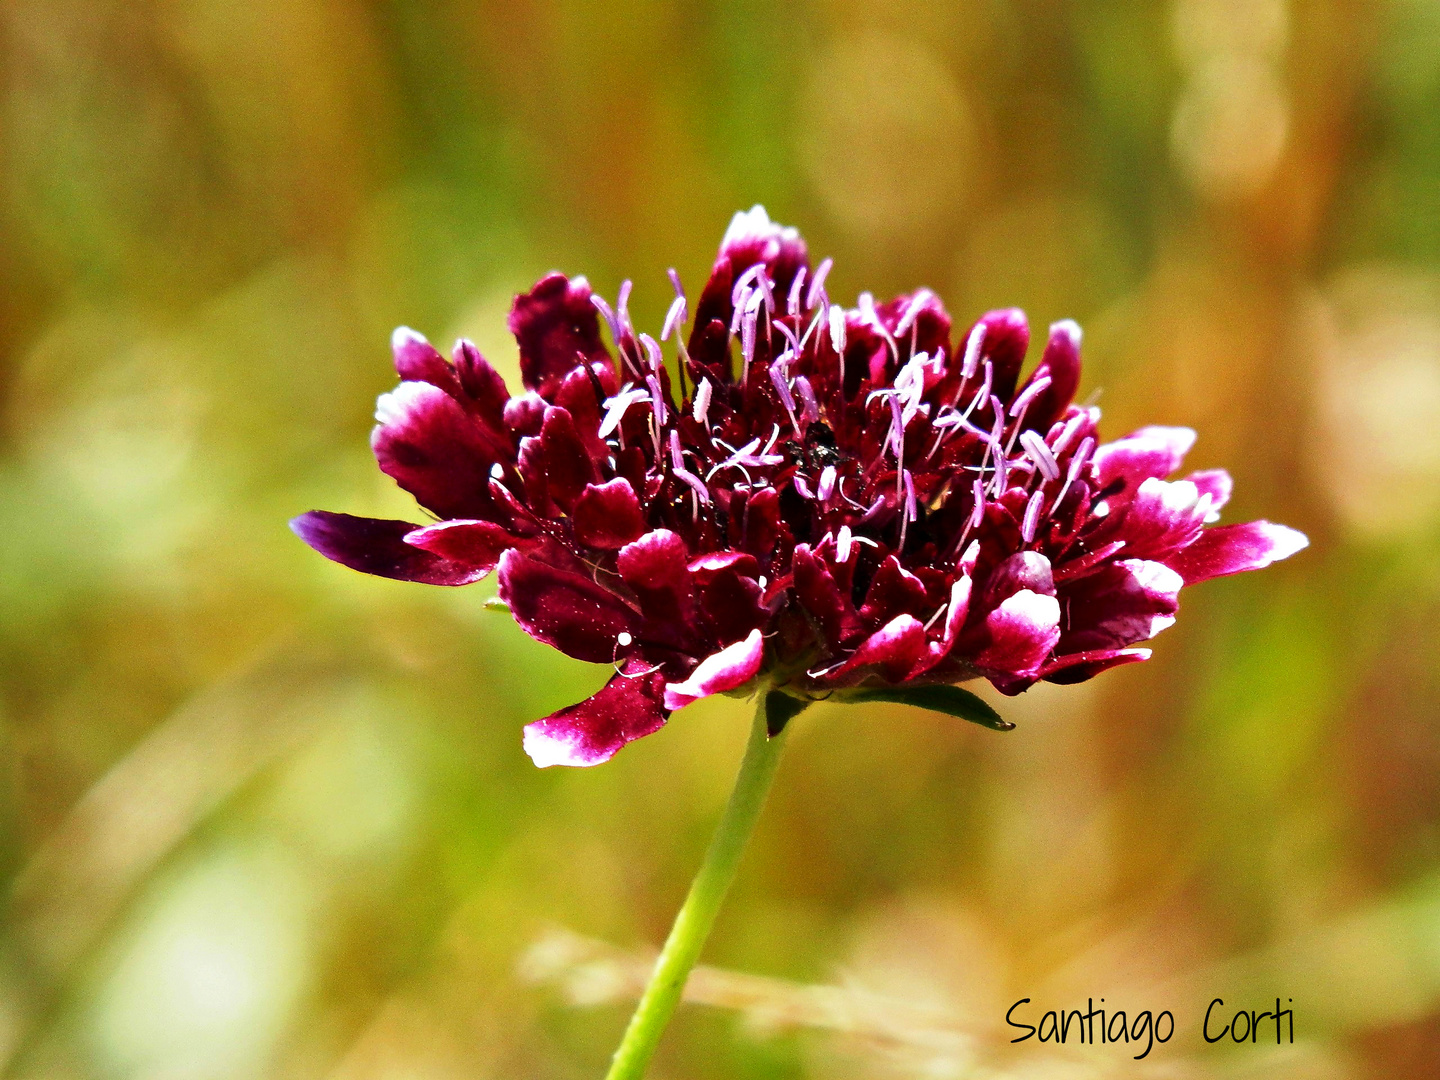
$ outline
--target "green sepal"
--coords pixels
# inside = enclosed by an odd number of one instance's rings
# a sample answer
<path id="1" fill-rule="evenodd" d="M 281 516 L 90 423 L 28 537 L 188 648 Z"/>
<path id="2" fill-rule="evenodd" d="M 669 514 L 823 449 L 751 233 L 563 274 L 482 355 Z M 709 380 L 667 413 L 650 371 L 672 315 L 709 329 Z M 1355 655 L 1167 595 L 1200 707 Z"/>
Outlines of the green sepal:
<path id="1" fill-rule="evenodd" d="M 811 700 L 798 698 L 778 690 L 771 690 L 766 693 L 765 704 L 767 731 L 772 738 L 781 733 L 789 721 L 811 704 Z"/>
<path id="2" fill-rule="evenodd" d="M 849 703 L 886 702 L 908 705 L 957 717 L 997 731 L 1013 730 L 1016 725 L 1005 720 L 990 706 L 972 692 L 953 685 L 921 685 L 917 686 L 866 687 L 842 691 L 836 696 Z"/>

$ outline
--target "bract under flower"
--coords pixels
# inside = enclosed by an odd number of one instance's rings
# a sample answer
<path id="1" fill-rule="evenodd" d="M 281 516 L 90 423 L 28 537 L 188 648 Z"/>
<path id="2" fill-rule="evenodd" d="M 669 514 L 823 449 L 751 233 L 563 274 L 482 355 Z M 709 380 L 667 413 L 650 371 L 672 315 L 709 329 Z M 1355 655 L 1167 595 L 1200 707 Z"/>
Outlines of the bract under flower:
<path id="1" fill-rule="evenodd" d="M 420 334 L 401 328 L 392 341 L 401 385 L 380 399 L 372 442 L 380 466 L 442 521 L 424 526 L 315 511 L 294 520 L 295 532 L 325 556 L 371 574 L 441 585 L 471 584 L 498 568 L 500 595 L 524 631 L 580 660 L 614 665 L 615 675 L 593 697 L 526 727 L 523 745 L 537 764 L 593 765 L 663 724 L 670 712 L 712 694 L 742 691 L 759 678 L 801 699 L 850 688 L 955 683 L 983 676 L 1008 695 L 1044 680 L 1069 684 L 1150 656 L 1139 644 L 1174 622 L 1182 586 L 1282 560 L 1307 545 L 1302 533 L 1263 521 L 1212 527 L 1233 486 L 1223 469 L 1172 480 L 1196 437 L 1188 428 L 1147 427 L 1111 443 L 1099 442 L 1099 410 L 1072 402 L 1080 380 L 1081 329 L 1069 320 L 1053 325 L 1036 369 L 1021 382 L 1030 328 L 1018 309 L 991 311 L 957 337 L 941 301 L 926 289 L 879 304 L 866 293 L 848 310 L 826 295 L 827 262 L 812 272 L 803 239 L 756 208 L 731 222 L 687 333 L 680 281 L 662 339 L 687 337 L 672 376 L 654 339 L 634 331 L 623 294 L 613 308 L 582 279 L 552 273 L 515 301 L 509 324 L 519 343 L 525 392 L 514 397 L 472 343 L 460 341 L 448 362 Z"/>

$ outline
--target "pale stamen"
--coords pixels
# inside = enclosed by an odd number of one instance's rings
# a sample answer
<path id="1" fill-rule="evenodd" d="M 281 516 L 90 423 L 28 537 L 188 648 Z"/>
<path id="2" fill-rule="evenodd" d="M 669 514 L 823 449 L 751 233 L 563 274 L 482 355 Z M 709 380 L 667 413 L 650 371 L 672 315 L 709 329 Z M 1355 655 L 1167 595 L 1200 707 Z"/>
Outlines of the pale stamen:
<path id="1" fill-rule="evenodd" d="M 1060 474 L 1058 464 L 1050 449 L 1036 431 L 1028 430 L 1021 434 L 1020 441 L 1026 452 L 1047 481 L 1057 480 Z"/>
<path id="2" fill-rule="evenodd" d="M 1021 532 L 1024 542 L 1029 543 L 1033 541 L 1039 523 L 1044 497 L 1043 491 L 1037 490 L 1032 496 L 1027 505 L 1023 518 Z"/>
<path id="3" fill-rule="evenodd" d="M 819 302 L 826 298 L 824 284 L 833 264 L 833 259 L 827 256 L 816 270 L 809 287 L 806 300 L 806 310 L 813 310 Z"/>
<path id="4" fill-rule="evenodd" d="M 961 371 L 962 379 L 967 381 L 973 377 L 978 369 L 980 354 L 986 335 L 987 327 L 985 323 L 978 323 L 972 330 L 967 339 L 963 358 Z"/>

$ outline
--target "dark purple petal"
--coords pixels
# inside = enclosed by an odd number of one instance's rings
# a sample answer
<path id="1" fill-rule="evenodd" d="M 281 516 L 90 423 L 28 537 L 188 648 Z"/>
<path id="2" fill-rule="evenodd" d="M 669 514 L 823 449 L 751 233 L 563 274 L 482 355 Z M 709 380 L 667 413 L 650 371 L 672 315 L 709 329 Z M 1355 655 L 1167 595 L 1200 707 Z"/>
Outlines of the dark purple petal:
<path id="1" fill-rule="evenodd" d="M 852 605 L 843 594 L 823 560 L 813 554 L 808 545 L 798 545 L 793 554 L 794 584 L 798 601 L 815 621 L 828 647 L 833 649 L 860 629 L 860 624 Z"/>
<path id="2" fill-rule="evenodd" d="M 549 496 L 568 513 L 588 485 L 596 479 L 594 466 L 577 430 L 571 414 L 564 408 L 553 406 L 546 410 L 539 441 L 542 452 L 546 485 Z"/>
<path id="3" fill-rule="evenodd" d="M 525 386 L 547 398 L 552 397 L 565 375 L 577 366 L 586 363 L 603 363 L 613 369 L 613 362 L 601 339 L 597 312 L 590 299 L 592 291 L 583 276 L 570 279 L 559 273 L 551 273 L 539 281 L 528 293 L 517 295 L 508 320 L 509 329 L 519 344 L 521 374 Z"/>
<path id="4" fill-rule="evenodd" d="M 745 638 L 705 658 L 684 681 L 667 683 L 664 692 L 664 707 L 673 711 L 708 696 L 733 690 L 745 684 L 758 673 L 763 659 L 764 642 L 760 629 L 755 629 Z"/>
<path id="5" fill-rule="evenodd" d="M 919 578 L 905 570 L 893 554 L 884 559 L 871 582 L 860 612 L 860 618 L 869 626 L 877 626 L 889 623 L 899 614 L 919 615 L 924 613 L 927 603 L 926 589 Z"/>
<path id="6" fill-rule="evenodd" d="M 457 397 L 461 394 L 460 382 L 453 368 L 425 337 L 409 327 L 401 326 L 393 331 L 391 342 L 395 368 L 402 380 L 427 382 Z"/>
<path id="7" fill-rule="evenodd" d="M 588 699 L 526 726 L 524 730 L 523 747 L 535 765 L 542 768 L 558 765 L 589 767 L 606 761 L 626 744 L 661 729 L 668 714 L 661 704 L 664 677 L 636 657 L 628 661 L 622 671 L 613 676 L 602 689 Z"/>
<path id="8" fill-rule="evenodd" d="M 1068 685 L 1085 681 L 1104 671 L 1117 666 L 1148 660 L 1152 654 L 1149 648 L 1126 648 L 1120 649 L 1088 651 L 1062 656 L 1041 668 L 1038 674 L 1040 678 L 1053 683 Z"/>
<path id="9" fill-rule="evenodd" d="M 510 398 L 502 411 L 505 428 L 516 438 L 538 435 L 541 429 L 547 402 L 533 391 L 527 391 L 524 395 Z"/>
<path id="10" fill-rule="evenodd" d="M 1051 325 L 1048 341 L 1040 363 L 1025 385 L 1033 385 L 1043 378 L 1050 378 L 1050 385 L 1032 400 L 1026 411 L 1025 427 L 1045 434 L 1054 422 L 1062 417 L 1072 402 L 1079 385 L 1081 369 L 1080 346 L 1081 328 L 1071 320 L 1063 320 Z"/>
<path id="11" fill-rule="evenodd" d="M 413 523 L 360 517 L 323 511 L 312 511 L 291 520 L 290 527 L 305 543 L 326 557 L 352 569 L 379 576 L 434 585 L 457 586 L 480 581 L 493 566 L 493 562 L 452 559 L 405 543 L 405 537 L 417 528 Z"/>
<path id="12" fill-rule="evenodd" d="M 1168 560 L 1168 564 L 1188 585 L 1220 576 L 1261 568 L 1288 557 L 1308 546 L 1309 540 L 1304 534 L 1288 527 L 1261 520 L 1247 523 L 1216 527 L 1204 530 L 1191 546 Z"/>
<path id="13" fill-rule="evenodd" d="M 1162 563 L 1136 559 L 1111 564 L 1066 586 L 1062 595 L 1067 607 L 1066 627 L 1059 646 L 1064 654 L 1121 648 L 1151 638 L 1174 623 L 1178 605 L 1178 594 L 1184 583 L 1180 575 Z"/>
<path id="14" fill-rule="evenodd" d="M 488 490 L 491 466 L 507 459 L 511 451 L 498 434 L 490 431 L 443 390 L 427 382 L 407 381 L 378 399 L 376 408 L 377 426 L 372 430 L 371 445 L 381 469 L 422 504 L 442 518 L 489 518 L 493 501 Z"/>
<path id="15" fill-rule="evenodd" d="M 986 617 L 985 624 L 989 643 L 977 658 L 978 665 L 991 671 L 1012 675 L 1028 676 L 1036 673 L 1060 638 L 1060 606 L 1056 598 L 1023 589 L 1009 597 Z"/>
<path id="16" fill-rule="evenodd" d="M 992 393 L 1007 405 L 1014 396 L 1019 374 L 1029 345 L 1029 332 L 1028 321 L 1023 311 L 1016 307 L 987 312 L 974 326 L 984 325 L 985 333 L 980 352 L 981 361 L 989 359 L 994 369 Z M 973 325 L 963 340 L 967 341 L 975 329 Z"/>
<path id="17" fill-rule="evenodd" d="M 499 596 L 509 607 L 520 628 L 535 639 L 556 648 L 575 659 L 593 663 L 609 663 L 615 659 L 622 632 L 636 638 L 641 618 L 628 604 L 589 577 L 549 565 L 512 549 L 503 555 L 498 565 Z"/>
<path id="18" fill-rule="evenodd" d="M 572 520 L 576 540 L 590 547 L 606 550 L 617 550 L 640 537 L 645 532 L 646 524 L 641 505 L 631 484 L 623 478 L 618 477 L 606 483 L 587 485 L 575 503 Z"/>
<path id="19" fill-rule="evenodd" d="M 689 624 L 694 601 L 691 577 L 688 567 L 689 553 L 683 539 L 670 530 L 656 529 L 620 549 L 616 566 L 623 580 L 638 596 L 647 618 L 668 622 L 680 629 Z"/>
<path id="20" fill-rule="evenodd" d="M 468 403 L 489 425 L 499 430 L 505 430 L 504 414 L 510 395 L 502 377 L 482 355 L 474 344 L 466 339 L 462 338 L 457 341 L 453 352 L 456 376 Z"/>
<path id="21" fill-rule="evenodd" d="M 1100 446 L 1095 450 L 1093 464 L 1098 476 L 1097 489 L 1105 492 L 1115 480 L 1124 479 L 1124 489 L 1135 490 L 1146 478 L 1164 479 L 1179 469 L 1186 454 L 1194 444 L 1197 435 L 1191 428 L 1152 426 L 1140 429 L 1124 438 Z"/>

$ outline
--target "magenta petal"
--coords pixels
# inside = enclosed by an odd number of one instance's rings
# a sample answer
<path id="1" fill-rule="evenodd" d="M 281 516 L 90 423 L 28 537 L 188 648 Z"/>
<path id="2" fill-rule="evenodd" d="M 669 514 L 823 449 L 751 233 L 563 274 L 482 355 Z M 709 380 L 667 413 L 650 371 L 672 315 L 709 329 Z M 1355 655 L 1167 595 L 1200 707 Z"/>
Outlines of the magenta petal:
<path id="1" fill-rule="evenodd" d="M 493 568 L 505 550 L 517 545 L 518 539 L 500 526 L 488 521 L 458 519 L 414 529 L 404 537 L 405 543 L 459 563 L 482 567 L 487 571 Z"/>
<path id="2" fill-rule="evenodd" d="M 966 621 L 973 585 L 971 577 L 966 572 L 953 583 L 941 635 L 938 640 L 927 641 L 927 656 L 910 676 L 913 677 L 938 665 L 948 657 Z"/>
<path id="3" fill-rule="evenodd" d="M 837 679 L 861 668 L 872 666 L 878 667 L 886 680 L 894 684 L 904 680 L 927 655 L 926 635 L 923 624 L 911 615 L 901 614 L 869 636 L 834 675 Z"/>
<path id="4" fill-rule="evenodd" d="M 444 518 L 487 518 L 493 503 L 487 486 L 492 465 L 509 457 L 509 448 L 447 392 L 426 382 L 406 381 L 377 400 L 376 415 L 378 422 L 371 435 L 371 445 L 381 469 L 431 511 Z"/>
<path id="5" fill-rule="evenodd" d="M 1288 527 L 1261 520 L 1247 523 L 1216 527 L 1204 530 L 1194 544 L 1167 560 L 1168 565 L 1179 574 L 1187 585 L 1216 577 L 1261 568 L 1288 557 L 1308 546 L 1308 538 L 1302 533 Z"/>
<path id="6" fill-rule="evenodd" d="M 580 364 L 600 362 L 614 366 L 601 339 L 597 312 L 591 301 L 592 289 L 583 277 L 568 279 L 563 274 L 551 273 L 539 281 L 530 292 L 516 296 L 508 322 L 509 328 L 519 344 L 522 378 L 526 387 L 550 399 L 566 374 Z"/>
<path id="7" fill-rule="evenodd" d="M 609 663 L 615 660 L 622 632 L 638 637 L 639 616 L 629 605 L 585 575 L 554 567 L 511 549 L 502 556 L 498 565 L 499 596 L 509 607 L 517 623 L 530 636 L 574 658 L 591 663 Z"/>
<path id="8" fill-rule="evenodd" d="M 1094 453 L 1093 464 L 1098 476 L 1098 490 L 1105 491 L 1116 479 L 1124 479 L 1126 488 L 1135 489 L 1148 477 L 1164 479 L 1179 469 L 1186 454 L 1194 445 L 1196 434 L 1191 428 L 1152 426 L 1140 429 L 1121 439 L 1099 446 Z"/>
<path id="9" fill-rule="evenodd" d="M 745 638 L 705 658 L 684 681 L 668 683 L 664 691 L 664 706 L 670 710 L 677 710 L 701 698 L 735 689 L 745 684 L 758 673 L 763 659 L 764 641 L 760 629 L 755 629 Z"/>
<path id="10" fill-rule="evenodd" d="M 1178 605 L 1178 594 L 1184 583 L 1180 574 L 1159 562 L 1134 559 L 1109 565 L 1067 587 L 1064 593 L 1068 616 L 1061 646 L 1064 653 L 1120 648 L 1151 638 L 1174 623 Z"/>
<path id="11" fill-rule="evenodd" d="M 1131 558 L 1163 560 L 1193 543 L 1201 533 L 1209 505 L 1193 482 L 1186 480 L 1170 482 L 1151 477 L 1143 480 L 1126 508 L 1117 538 L 1125 542 L 1124 554 Z"/>
<path id="12" fill-rule="evenodd" d="M 986 617 L 986 627 L 990 642 L 977 659 L 979 666 L 993 671 L 1016 675 L 1034 675 L 1060 638 L 1060 605 L 1055 597 L 1040 594 L 1027 589 L 1018 592 L 1008 598 Z"/>
<path id="13" fill-rule="evenodd" d="M 1104 671 L 1117 666 L 1148 660 L 1152 654 L 1149 648 L 1126 648 L 1083 652 L 1060 657 L 1040 669 L 1038 677 L 1054 683 L 1068 685 L 1085 681 Z"/>
<path id="14" fill-rule="evenodd" d="M 1233 481 L 1229 473 L 1224 468 L 1193 472 L 1185 478 L 1195 484 L 1200 495 L 1210 495 L 1209 513 L 1206 518 L 1207 523 L 1218 519 L 1219 512 L 1230 500 L 1233 489 Z"/>
<path id="15" fill-rule="evenodd" d="M 436 585 L 457 586 L 480 581 L 493 566 L 493 562 L 458 560 L 412 546 L 404 539 L 417 528 L 410 522 L 366 518 L 323 511 L 312 511 L 291 520 L 291 528 L 305 543 L 327 558 L 359 571 L 384 577 Z"/>
<path id="16" fill-rule="evenodd" d="M 603 688 L 586 700 L 524 727 L 523 746 L 535 765 L 542 768 L 558 765 L 585 767 L 599 764 L 609 759 L 626 744 L 658 730 L 664 725 L 667 714 L 660 703 L 664 678 L 639 659 L 631 659 Z"/>
<path id="17" fill-rule="evenodd" d="M 576 502 L 572 517 L 575 538 L 581 543 L 593 548 L 608 550 L 617 550 L 644 534 L 646 524 L 641 506 L 632 486 L 626 479 L 619 477 L 606 483 L 587 485 Z"/>

